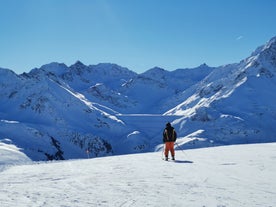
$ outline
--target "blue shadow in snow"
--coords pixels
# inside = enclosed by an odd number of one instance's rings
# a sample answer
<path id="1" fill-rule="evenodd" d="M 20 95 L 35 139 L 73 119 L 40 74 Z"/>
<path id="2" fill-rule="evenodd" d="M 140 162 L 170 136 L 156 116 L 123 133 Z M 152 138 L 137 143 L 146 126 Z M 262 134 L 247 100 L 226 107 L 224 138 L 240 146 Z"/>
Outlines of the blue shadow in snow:
<path id="1" fill-rule="evenodd" d="M 177 163 L 190 164 L 195 163 L 193 161 L 181 160 L 176 160 L 173 162 Z"/>

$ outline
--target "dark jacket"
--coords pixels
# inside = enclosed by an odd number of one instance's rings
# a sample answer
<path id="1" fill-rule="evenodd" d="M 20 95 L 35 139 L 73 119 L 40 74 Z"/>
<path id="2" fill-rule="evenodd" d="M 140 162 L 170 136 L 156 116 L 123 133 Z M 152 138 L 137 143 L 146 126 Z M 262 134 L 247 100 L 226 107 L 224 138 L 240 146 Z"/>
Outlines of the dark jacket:
<path id="1" fill-rule="evenodd" d="M 169 126 L 168 126 L 164 129 L 163 136 L 163 142 L 175 142 L 177 137 L 177 135 L 173 127 Z"/>

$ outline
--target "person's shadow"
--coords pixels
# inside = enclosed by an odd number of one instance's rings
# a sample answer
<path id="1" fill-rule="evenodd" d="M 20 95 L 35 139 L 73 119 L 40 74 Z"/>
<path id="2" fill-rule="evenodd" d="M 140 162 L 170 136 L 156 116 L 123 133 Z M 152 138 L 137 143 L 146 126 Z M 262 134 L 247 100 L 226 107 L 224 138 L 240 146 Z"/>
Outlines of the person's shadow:
<path id="1" fill-rule="evenodd" d="M 176 160 L 173 162 L 177 163 L 188 164 L 192 164 L 193 162 L 194 161 L 182 160 Z"/>

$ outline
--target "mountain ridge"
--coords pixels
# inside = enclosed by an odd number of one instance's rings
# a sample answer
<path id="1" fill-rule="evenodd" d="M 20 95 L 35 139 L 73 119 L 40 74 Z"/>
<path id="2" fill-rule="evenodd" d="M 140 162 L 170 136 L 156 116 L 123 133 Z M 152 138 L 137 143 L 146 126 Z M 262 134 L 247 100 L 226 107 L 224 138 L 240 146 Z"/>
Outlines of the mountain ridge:
<path id="1" fill-rule="evenodd" d="M 0 94 L 2 98 L 0 102 L 0 139 L 9 139 L 24 150 L 32 160 L 84 158 L 87 149 L 93 157 L 118 154 L 154 151 L 161 142 L 162 129 L 167 121 L 171 122 L 179 133 L 180 148 L 192 148 L 241 143 L 269 142 L 276 141 L 274 127 L 276 119 L 273 88 L 276 88 L 276 36 L 264 45 L 258 48 L 248 57 L 238 63 L 215 67 L 210 67 L 205 63 L 194 69 L 178 69 L 171 71 L 156 67 L 139 74 L 119 65 L 103 63 L 95 65 L 85 65 L 79 61 L 70 66 L 60 63 L 53 62 L 19 75 L 8 69 L 0 69 Z M 135 114 L 145 114 L 141 117 L 135 116 Z M 155 114 L 159 116 L 153 118 L 150 114 Z M 191 142 L 184 141 L 189 137 Z"/>

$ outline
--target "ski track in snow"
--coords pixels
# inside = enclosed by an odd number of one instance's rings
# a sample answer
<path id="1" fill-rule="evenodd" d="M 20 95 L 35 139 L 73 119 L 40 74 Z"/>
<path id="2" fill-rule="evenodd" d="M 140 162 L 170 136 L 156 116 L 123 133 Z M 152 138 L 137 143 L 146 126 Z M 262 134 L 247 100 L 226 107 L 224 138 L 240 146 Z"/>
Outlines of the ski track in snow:
<path id="1" fill-rule="evenodd" d="M 151 206 L 224 207 L 265 207 L 274 206 L 276 202 L 276 181 L 275 177 L 276 167 L 276 143 L 270 144 L 248 145 L 209 148 L 193 150 L 186 150 L 185 154 L 180 151 L 176 152 L 177 162 L 162 161 L 160 152 L 107 157 L 85 160 L 74 160 L 58 162 L 42 162 L 25 165 L 13 166 L 0 172 L 0 199 L 1 207 L 20 206 L 57 206 L 63 207 L 94 206 L 113 206 L 118 207 L 137 206 Z"/>

